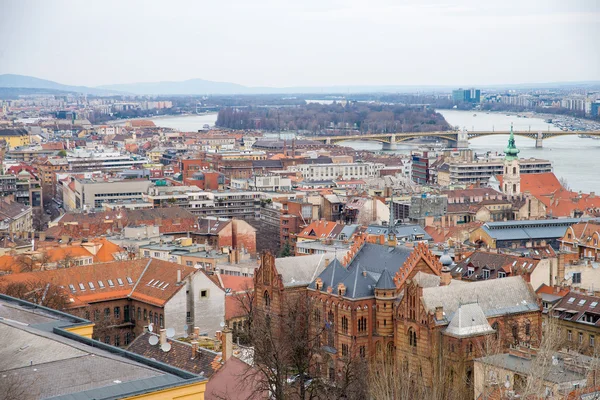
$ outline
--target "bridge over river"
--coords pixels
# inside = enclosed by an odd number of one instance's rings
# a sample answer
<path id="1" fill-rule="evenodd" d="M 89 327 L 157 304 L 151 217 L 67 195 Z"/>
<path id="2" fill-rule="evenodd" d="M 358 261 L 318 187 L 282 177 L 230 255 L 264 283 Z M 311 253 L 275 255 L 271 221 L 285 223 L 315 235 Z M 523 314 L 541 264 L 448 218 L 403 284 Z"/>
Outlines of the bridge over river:
<path id="1" fill-rule="evenodd" d="M 411 139 L 429 137 L 433 137 L 450 141 L 451 147 L 464 148 L 468 148 L 468 140 L 480 137 L 496 135 L 509 135 L 511 131 L 437 131 L 433 132 L 408 132 L 373 134 L 352 135 L 330 136 L 307 136 L 302 139 L 318 141 L 327 144 L 335 144 L 344 141 L 358 140 L 375 141 L 383 143 L 383 150 L 394 150 L 397 143 Z M 514 135 L 527 137 L 535 140 L 537 149 L 543 147 L 543 140 L 555 137 L 564 136 L 582 135 L 600 137 L 600 131 L 513 131 Z"/>

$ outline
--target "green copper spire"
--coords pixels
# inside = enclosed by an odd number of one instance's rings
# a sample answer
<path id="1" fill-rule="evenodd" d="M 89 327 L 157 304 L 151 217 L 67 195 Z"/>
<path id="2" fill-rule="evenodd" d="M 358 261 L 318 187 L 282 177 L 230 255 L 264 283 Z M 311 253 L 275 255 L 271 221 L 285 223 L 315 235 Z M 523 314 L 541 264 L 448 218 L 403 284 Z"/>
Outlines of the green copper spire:
<path id="1" fill-rule="evenodd" d="M 505 159 L 508 160 L 513 160 L 518 159 L 518 154 L 520 150 L 516 148 L 515 141 L 512 123 L 511 126 L 510 135 L 507 148 L 505 150 Z"/>

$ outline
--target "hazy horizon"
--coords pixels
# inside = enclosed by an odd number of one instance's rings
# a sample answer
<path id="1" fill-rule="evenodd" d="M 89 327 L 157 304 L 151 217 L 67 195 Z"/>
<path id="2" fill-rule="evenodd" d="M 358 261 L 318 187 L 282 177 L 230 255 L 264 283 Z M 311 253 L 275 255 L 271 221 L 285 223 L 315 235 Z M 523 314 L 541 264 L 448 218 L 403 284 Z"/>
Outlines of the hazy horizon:
<path id="1" fill-rule="evenodd" d="M 313 0 L 289 3 L 273 0 L 215 2 L 101 1 L 78 1 L 0 0 L 0 74 L 28 75 L 69 85 L 94 86 L 199 79 L 258 87 L 398 86 L 483 86 L 561 82 L 600 81 L 600 54 L 597 41 L 600 36 L 600 2 L 578 1 L 489 1 L 462 0 L 452 2 L 375 0 L 367 4 L 359 1 Z"/>

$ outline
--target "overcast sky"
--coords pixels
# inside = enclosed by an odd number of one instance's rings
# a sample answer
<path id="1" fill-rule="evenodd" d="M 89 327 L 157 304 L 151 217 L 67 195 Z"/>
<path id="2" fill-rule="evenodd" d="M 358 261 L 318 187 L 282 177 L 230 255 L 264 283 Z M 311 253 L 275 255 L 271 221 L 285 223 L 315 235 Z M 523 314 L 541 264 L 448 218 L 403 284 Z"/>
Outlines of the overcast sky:
<path id="1" fill-rule="evenodd" d="M 210 0 L 177 1 L 87 0 L 68 1 L 52 0 L 0 0 L 0 72 L 30 75 L 67 84 L 92 86 L 106 84 L 198 78 L 238 83 L 250 86 L 417 85 L 467 85 L 592 80 L 600 80 L 600 0 L 458 0 L 450 2 L 385 0 Z"/>

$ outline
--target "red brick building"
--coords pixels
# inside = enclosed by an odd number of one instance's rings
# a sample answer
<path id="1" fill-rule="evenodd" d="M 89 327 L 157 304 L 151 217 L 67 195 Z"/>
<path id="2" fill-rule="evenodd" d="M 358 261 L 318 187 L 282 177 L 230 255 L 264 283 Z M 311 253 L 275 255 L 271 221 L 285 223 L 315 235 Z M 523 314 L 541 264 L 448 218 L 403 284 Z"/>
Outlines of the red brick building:
<path id="1" fill-rule="evenodd" d="M 266 256 L 255 274 L 256 306 L 268 313 L 282 313 L 290 298 L 306 293 L 309 299 L 314 327 L 325 331 L 321 338 L 322 350 L 314 365 L 314 373 L 335 381 L 349 358 L 355 356 L 374 358 L 385 355 L 393 358 L 397 364 L 407 367 L 412 376 L 417 376 L 430 388 L 438 378 L 458 382 L 472 382 L 472 360 L 482 354 L 483 343 L 491 341 L 506 349 L 508 345 L 517 342 L 539 343 L 541 333 L 541 313 L 537 296 L 529 285 L 520 277 L 516 277 L 474 283 L 452 280 L 448 265 L 443 266 L 423 243 L 412 247 L 398 246 L 394 238 L 389 236 L 387 244 L 370 243 L 362 236 L 355 239 L 353 247 L 341 260 L 335 259 L 322 270 L 314 269 L 316 278 L 305 286 L 303 279 L 295 276 L 296 285 L 285 285 L 290 273 L 279 267 L 279 260 Z M 301 260 L 313 256 L 295 258 Z"/>
<path id="2" fill-rule="evenodd" d="M 220 249 L 226 247 L 240 251 L 244 250 L 252 255 L 256 254 L 256 229 L 245 221 L 237 219 L 225 220 L 207 218 L 199 220 L 198 230 L 192 234 L 195 242 L 200 243 L 206 243 L 216 249 Z"/>

